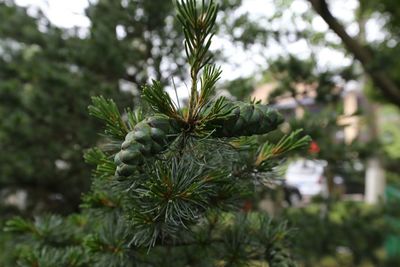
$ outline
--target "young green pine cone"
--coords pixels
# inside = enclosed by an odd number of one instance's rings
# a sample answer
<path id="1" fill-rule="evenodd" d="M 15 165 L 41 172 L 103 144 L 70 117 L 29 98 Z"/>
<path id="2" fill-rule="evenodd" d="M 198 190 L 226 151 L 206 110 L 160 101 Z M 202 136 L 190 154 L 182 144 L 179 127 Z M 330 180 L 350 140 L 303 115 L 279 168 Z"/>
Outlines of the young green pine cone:
<path id="1" fill-rule="evenodd" d="M 231 110 L 229 116 L 225 119 L 213 122 L 212 125 L 215 129 L 213 136 L 220 137 L 230 137 L 249 136 L 257 134 L 264 134 L 276 129 L 283 121 L 282 115 L 274 109 L 262 104 L 253 104 L 241 102 L 232 102 L 227 104 L 226 110 L 227 109 Z"/>
<path id="2" fill-rule="evenodd" d="M 115 156 L 114 161 L 117 166 L 116 174 L 119 176 L 130 176 L 135 170 L 137 165 L 139 165 L 143 162 L 143 158 L 153 156 L 167 149 L 168 145 L 173 141 L 181 130 L 177 122 L 172 119 L 160 116 L 154 116 L 146 119 L 136 125 L 133 130 L 127 134 L 124 141 L 121 146 L 121 151 Z"/>
<path id="3" fill-rule="evenodd" d="M 270 267 L 296 267 L 295 263 L 288 252 L 279 246 L 273 246 L 267 250 L 266 253 L 266 259 Z"/>

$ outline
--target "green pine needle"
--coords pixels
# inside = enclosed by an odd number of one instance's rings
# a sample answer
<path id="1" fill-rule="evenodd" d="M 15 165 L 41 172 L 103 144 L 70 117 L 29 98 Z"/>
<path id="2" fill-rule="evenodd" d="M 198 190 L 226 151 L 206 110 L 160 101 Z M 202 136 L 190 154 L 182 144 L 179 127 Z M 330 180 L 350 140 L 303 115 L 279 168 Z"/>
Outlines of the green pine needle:
<path id="1" fill-rule="evenodd" d="M 216 82 L 220 79 L 220 76 L 222 72 L 220 68 L 215 66 L 216 65 L 206 65 L 203 72 L 200 82 L 201 88 L 200 93 L 194 114 L 195 117 L 198 117 L 200 112 L 203 108 L 203 107 L 209 103 L 210 99 L 215 93 L 215 86 Z"/>
<path id="2" fill-rule="evenodd" d="M 36 230 L 33 224 L 29 221 L 22 219 L 24 218 L 18 217 L 16 217 L 6 222 L 5 226 L 3 230 L 7 232 L 27 233 L 29 232 L 34 233 L 36 232 Z"/>
<path id="3" fill-rule="evenodd" d="M 185 50 L 189 63 L 191 67 L 190 72 L 192 83 L 189 101 L 189 111 L 186 120 L 190 122 L 196 120 L 200 110 L 207 101 L 209 96 L 209 92 L 212 92 L 214 84 L 219 78 L 220 70 L 214 67 L 210 67 L 206 69 L 202 81 L 202 86 L 200 96 L 197 90 L 197 86 L 198 76 L 202 68 L 204 68 L 210 61 L 212 57 L 209 53 L 212 38 L 214 34 L 213 31 L 218 11 L 218 5 L 215 5 L 212 0 L 206 5 L 204 0 L 199 9 L 195 0 L 184 1 L 182 0 L 176 2 L 178 12 L 177 17 L 182 25 L 185 38 Z"/>
<path id="4" fill-rule="evenodd" d="M 129 131 L 127 126 L 123 120 L 117 106 L 114 101 L 110 99 L 106 99 L 102 96 L 97 97 L 92 97 L 92 102 L 93 104 L 89 106 L 89 114 L 96 117 L 104 122 L 106 126 L 105 133 L 108 136 L 114 139 L 120 140 L 124 140 L 125 136 Z"/>
<path id="5" fill-rule="evenodd" d="M 310 136 L 303 136 L 301 137 L 303 129 L 299 129 L 287 135 L 282 137 L 277 144 L 272 144 L 268 142 L 264 143 L 259 152 L 256 161 L 256 166 L 260 165 L 267 160 L 272 158 L 276 158 L 296 149 L 299 149 L 308 146 L 311 140 Z"/>
<path id="6" fill-rule="evenodd" d="M 96 148 L 88 150 L 84 155 L 84 158 L 87 163 L 94 165 L 96 165 L 96 169 L 93 172 L 93 176 L 97 178 L 97 177 L 107 179 L 113 178 L 116 170 L 116 166 L 112 158 L 108 157 L 104 152 L 97 148 Z"/>
<path id="7" fill-rule="evenodd" d="M 153 85 L 145 85 L 143 88 L 143 93 L 142 95 L 144 100 L 149 103 L 151 107 L 155 112 L 163 114 L 169 117 L 181 120 L 181 117 L 177 110 L 178 109 L 170 97 L 168 93 L 164 91 L 160 82 L 153 80 Z"/>
<path id="8" fill-rule="evenodd" d="M 133 111 L 129 108 L 126 109 L 125 112 L 127 116 L 127 122 L 129 129 L 129 131 L 132 131 L 134 129 L 135 125 L 142 121 L 145 117 L 144 118 L 143 110 L 139 107 Z"/>
<path id="9" fill-rule="evenodd" d="M 228 103 L 225 97 L 219 97 L 218 99 L 209 104 L 211 106 L 207 107 L 203 107 L 200 111 L 200 117 L 198 120 L 198 126 L 196 130 L 201 131 L 203 127 L 213 121 L 216 121 L 221 120 L 227 118 L 230 114 L 232 110 L 232 108 L 227 108 L 227 103 Z M 208 106 L 206 102 L 204 106 Z"/>

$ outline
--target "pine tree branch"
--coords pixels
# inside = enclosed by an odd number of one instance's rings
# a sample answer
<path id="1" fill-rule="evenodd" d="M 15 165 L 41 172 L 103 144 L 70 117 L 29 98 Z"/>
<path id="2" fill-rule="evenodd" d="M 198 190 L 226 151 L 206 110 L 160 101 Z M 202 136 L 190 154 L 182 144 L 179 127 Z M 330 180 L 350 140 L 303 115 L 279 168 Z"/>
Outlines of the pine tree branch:
<path id="1" fill-rule="evenodd" d="M 308 136 L 302 136 L 302 129 L 298 129 L 290 134 L 284 136 L 279 140 L 277 144 L 274 144 L 267 142 L 262 145 L 256 159 L 255 165 L 258 166 L 267 160 L 279 157 L 291 151 L 305 147 L 310 144 L 311 138 Z"/>
<path id="2" fill-rule="evenodd" d="M 178 109 L 175 104 L 170 97 L 168 93 L 164 91 L 160 82 L 153 80 L 153 84 L 149 86 L 147 85 L 143 87 L 143 97 L 150 105 L 155 112 L 163 114 L 171 118 L 177 119 L 179 121 L 184 121 L 178 112 Z"/>
<path id="3" fill-rule="evenodd" d="M 93 104 L 89 106 L 89 114 L 92 115 L 105 122 L 106 127 L 105 132 L 107 136 L 114 138 L 118 140 L 124 140 L 125 136 L 129 131 L 128 127 L 123 120 L 117 106 L 114 101 L 109 99 L 105 99 L 105 98 L 101 96 L 99 97 L 92 97 Z"/>
<path id="4" fill-rule="evenodd" d="M 200 9 L 199 9 L 195 0 L 180 1 L 178 0 L 177 5 L 178 12 L 177 17 L 182 24 L 185 37 L 185 51 L 190 65 L 191 89 L 189 99 L 189 105 L 186 120 L 190 123 L 196 120 L 196 106 L 199 107 L 199 95 L 197 89 L 199 73 L 204 66 L 209 63 L 212 57 L 208 53 L 214 33 L 213 32 L 218 9 L 218 5 L 215 5 L 212 0 L 206 5 L 203 0 Z M 208 88 L 200 88 L 204 90 Z"/>

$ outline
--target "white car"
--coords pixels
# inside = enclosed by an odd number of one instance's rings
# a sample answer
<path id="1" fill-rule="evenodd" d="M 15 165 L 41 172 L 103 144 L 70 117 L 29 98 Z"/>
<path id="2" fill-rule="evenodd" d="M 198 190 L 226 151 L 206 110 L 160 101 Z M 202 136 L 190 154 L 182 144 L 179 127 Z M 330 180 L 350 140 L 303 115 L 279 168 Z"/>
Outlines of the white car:
<path id="1" fill-rule="evenodd" d="M 301 159 L 293 162 L 289 164 L 288 168 L 285 174 L 285 179 L 287 184 L 298 188 L 302 196 L 327 195 L 327 186 L 326 179 L 324 173 L 328 162 L 321 160 L 311 160 Z"/>

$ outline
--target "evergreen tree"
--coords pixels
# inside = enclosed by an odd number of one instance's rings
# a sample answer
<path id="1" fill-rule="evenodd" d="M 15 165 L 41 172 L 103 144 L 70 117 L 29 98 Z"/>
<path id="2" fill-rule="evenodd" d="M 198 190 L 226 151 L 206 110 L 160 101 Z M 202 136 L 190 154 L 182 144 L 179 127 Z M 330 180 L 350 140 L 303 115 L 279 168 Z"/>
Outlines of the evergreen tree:
<path id="1" fill-rule="evenodd" d="M 111 96 L 116 96 L 109 86 L 94 86 L 95 81 L 80 71 L 74 59 L 72 45 L 79 50 L 83 44 L 77 37 L 64 38 L 68 33 L 51 25 L 41 13 L 35 18 L 28 15 L 27 10 L 8 2 L 0 2 L 0 16 L 2 20 L 0 27 L 0 105 L 0 145 L 2 152 L 0 156 L 0 169 L 1 205 L 6 204 L 5 199 L 17 192 L 27 193 L 27 201 L 20 201 L 27 206 L 16 212 L 34 213 L 40 210 L 58 210 L 62 212 L 69 212 L 77 207 L 81 191 L 89 185 L 87 176 L 91 173 L 82 162 L 81 150 L 94 145 L 97 138 L 92 137 L 93 129 L 98 129 L 98 125 L 91 120 L 84 111 L 91 96 L 96 92 Z"/>
<path id="2" fill-rule="evenodd" d="M 90 118 L 85 111 L 91 96 L 100 95 L 111 98 L 123 106 L 136 104 L 141 89 L 138 85 L 148 82 L 150 77 L 159 80 L 163 85 L 170 84 L 172 75 L 178 80 L 185 75 L 182 31 L 173 15 L 173 1 L 157 0 L 124 1 L 104 0 L 91 3 L 85 12 L 91 24 L 86 33 L 82 35 L 82 29 L 65 29 L 54 26 L 40 11 L 33 16 L 26 8 L 19 7 L 12 0 L 0 1 L 0 16 L 2 20 L 0 28 L 0 115 L 2 119 L 0 123 L 0 147 L 3 152 L 0 156 L 0 169 L 1 205 L 6 214 L 19 213 L 29 215 L 49 211 L 61 213 L 69 213 L 78 209 L 81 193 L 88 191 L 90 170 L 82 161 L 83 151 L 101 142 L 101 137 L 96 134 L 100 129 L 99 123 Z M 25 206 L 17 210 L 5 200 L 19 191 L 27 195 Z M 231 11 L 240 5 L 240 0 L 222 2 L 222 10 L 228 12 L 221 17 L 229 16 Z"/>
<path id="3" fill-rule="evenodd" d="M 268 263 L 270 267 L 296 266 L 290 256 L 287 241 L 288 231 L 284 223 L 271 220 L 263 213 L 242 213 L 240 208 L 244 200 L 251 195 L 256 187 L 269 181 L 288 152 L 306 146 L 310 140 L 296 131 L 284 137 L 278 142 L 261 141 L 257 136 L 274 131 L 284 120 L 276 110 L 259 103 L 231 102 L 222 97 L 215 98 L 215 86 L 221 75 L 221 69 L 210 63 L 212 58 L 208 51 L 211 43 L 218 8 L 213 2 L 197 4 L 195 0 L 177 1 L 178 19 L 183 27 L 185 52 L 190 66 L 191 85 L 188 107 L 179 107 L 164 90 L 161 82 L 155 81 L 143 88 L 143 109 L 127 110 L 121 115 L 114 101 L 101 97 L 93 97 L 93 103 L 89 108 L 90 113 L 104 122 L 106 143 L 87 152 L 85 158 L 87 162 L 95 165 L 91 190 L 83 197 L 82 212 L 64 218 L 54 215 L 38 217 L 32 222 L 17 217 L 7 223 L 6 230 L 20 233 L 23 240 L 18 247 L 19 266 L 244 266 Z"/>

